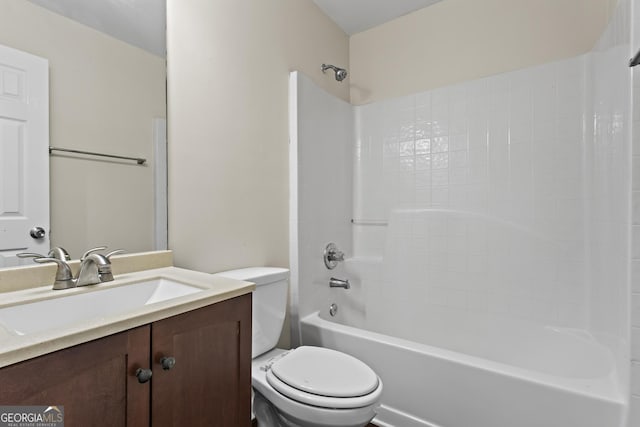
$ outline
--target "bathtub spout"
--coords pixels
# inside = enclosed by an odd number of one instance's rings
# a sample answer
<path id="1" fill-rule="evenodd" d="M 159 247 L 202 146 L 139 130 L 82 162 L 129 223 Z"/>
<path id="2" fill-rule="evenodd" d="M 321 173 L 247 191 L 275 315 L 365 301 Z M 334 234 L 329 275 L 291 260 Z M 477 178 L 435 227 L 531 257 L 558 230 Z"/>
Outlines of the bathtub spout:
<path id="1" fill-rule="evenodd" d="M 329 282 L 329 286 L 332 288 L 339 288 L 350 289 L 350 284 L 348 279 L 343 280 L 331 277 Z"/>

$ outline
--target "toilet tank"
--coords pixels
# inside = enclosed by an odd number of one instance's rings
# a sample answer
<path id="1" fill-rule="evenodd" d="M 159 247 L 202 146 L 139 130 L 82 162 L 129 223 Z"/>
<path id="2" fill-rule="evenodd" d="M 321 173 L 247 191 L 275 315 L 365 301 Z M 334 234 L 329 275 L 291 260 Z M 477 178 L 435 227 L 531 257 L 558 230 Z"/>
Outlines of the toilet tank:
<path id="1" fill-rule="evenodd" d="M 252 358 L 275 348 L 281 333 L 286 311 L 289 270 L 284 268 L 268 267 L 252 267 L 221 272 L 214 275 L 255 283 L 256 287 L 252 297 Z"/>

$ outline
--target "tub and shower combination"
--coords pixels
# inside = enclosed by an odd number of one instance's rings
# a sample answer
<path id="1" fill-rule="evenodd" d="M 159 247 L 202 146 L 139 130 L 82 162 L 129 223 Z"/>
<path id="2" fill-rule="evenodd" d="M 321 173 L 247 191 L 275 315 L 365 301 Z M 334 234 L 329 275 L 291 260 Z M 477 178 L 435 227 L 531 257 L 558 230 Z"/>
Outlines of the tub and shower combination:
<path id="1" fill-rule="evenodd" d="M 319 311 L 303 318 L 301 324 L 302 342 L 343 351 L 362 360 L 374 369 L 384 382 L 382 405 L 374 422 L 381 426 L 424 427 L 498 427 L 598 427 L 621 426 L 624 402 L 618 383 L 614 361 L 611 352 L 588 335 L 527 324 L 492 325 L 487 328 L 496 332 L 479 343 L 475 334 L 455 336 L 456 341 L 471 343 L 465 347 L 444 340 L 414 341 L 373 332 L 339 323 Z M 437 329 L 442 328 L 443 320 L 429 314 L 429 319 L 421 319 L 424 335 L 438 335 Z M 487 327 L 474 322 L 467 330 Z"/>
<path id="2" fill-rule="evenodd" d="M 562 318 L 565 306 L 547 301 L 533 310 L 536 299 L 503 299 L 508 295 L 525 295 L 529 288 L 544 289 L 543 280 L 553 280 L 551 275 L 528 271 L 521 265 L 522 257 L 501 254 L 482 256 L 485 263 L 498 265 L 506 257 L 515 267 L 504 266 L 492 274 L 481 268 L 466 276 L 447 265 L 460 261 L 469 250 L 486 242 L 488 229 L 501 236 L 500 242 L 517 254 L 533 247 L 541 248 L 530 263 L 563 276 L 560 264 L 562 247 L 521 227 L 486 216 L 439 209 L 405 209 L 393 211 L 386 229 L 386 246 L 383 257 L 348 258 L 339 273 L 351 280 L 351 290 L 336 290 L 328 295 L 323 308 L 301 318 L 301 343 L 332 348 L 353 355 L 371 366 L 383 380 L 385 388 L 376 423 L 381 426 L 426 427 L 622 427 L 625 402 L 619 366 L 620 344 L 578 327 L 550 326 L 549 315 L 556 323 L 569 322 Z M 464 278 L 472 283 L 452 289 L 444 284 L 453 277 Z M 434 250 L 420 249 L 425 239 L 435 243 Z M 462 236 L 461 227 L 464 231 L 464 244 L 456 248 L 451 242 Z M 495 283 L 509 283 L 510 275 L 519 283 L 496 287 Z M 443 240 L 450 242 L 446 251 L 438 250 Z M 327 307 L 335 303 L 338 309 L 332 316 Z"/>
<path id="3" fill-rule="evenodd" d="M 318 345 L 349 353 L 371 366 L 383 380 L 384 391 L 375 424 L 384 427 L 625 427 L 629 400 L 629 209 L 630 191 L 629 72 L 624 68 L 629 48 L 619 45 L 610 24 L 595 50 L 582 56 L 390 100 L 355 106 L 331 96 L 300 73 L 292 73 L 290 84 L 290 218 L 291 312 L 294 344 Z M 348 256 L 333 270 L 325 269 L 321 252 L 332 241 Z M 351 289 L 329 288 L 331 277 L 350 281 Z"/>
<path id="4" fill-rule="evenodd" d="M 622 427 L 625 401 L 619 367 L 620 344 L 582 328 L 550 325 L 550 317 L 557 324 L 569 322 L 563 305 L 547 301 L 532 308 L 544 292 L 544 281 L 552 281 L 554 275 L 563 276 L 562 246 L 515 224 L 497 220 L 488 216 L 434 208 L 393 210 L 387 227 L 384 256 L 346 259 L 339 274 L 351 279 L 351 290 L 330 292 L 322 309 L 301 318 L 301 343 L 332 348 L 353 355 L 371 366 L 382 379 L 385 386 L 381 406 L 375 421 L 379 426 L 427 427 Z M 484 264 L 498 265 L 507 258 L 515 267 L 501 266 L 495 273 L 481 266 L 470 275 L 467 256 L 467 269 L 451 268 L 450 263 L 460 264 L 468 252 L 487 243 L 487 230 L 501 236 L 499 242 L 516 254 L 528 252 L 529 261 L 547 272 L 527 271 L 521 256 L 505 254 L 496 249 L 496 255 L 481 255 Z M 451 290 L 451 277 L 470 281 L 466 286 L 454 281 L 456 288 Z M 337 306 L 332 315 L 327 309 L 330 303 Z M 465 245 L 450 244 L 461 237 Z M 537 295 L 526 294 L 532 288 L 539 290 Z M 441 250 L 444 241 L 450 242 L 446 250 Z M 521 299 L 509 299 L 508 295 L 520 295 Z M 536 255 L 530 252 L 535 246 L 540 249 Z M 424 240 L 434 243 L 430 251 Z"/>

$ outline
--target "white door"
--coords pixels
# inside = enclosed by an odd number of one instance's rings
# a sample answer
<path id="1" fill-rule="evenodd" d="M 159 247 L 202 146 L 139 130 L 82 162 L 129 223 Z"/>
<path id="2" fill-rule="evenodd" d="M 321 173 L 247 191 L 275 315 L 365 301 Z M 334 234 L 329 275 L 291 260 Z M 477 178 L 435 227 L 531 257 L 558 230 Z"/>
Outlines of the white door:
<path id="1" fill-rule="evenodd" d="M 0 267 L 13 266 L 32 262 L 32 260 L 21 260 L 15 257 L 16 253 L 26 251 L 30 252 L 47 253 L 49 249 L 49 161 L 48 156 L 49 134 L 48 79 L 48 60 L 0 45 Z M 44 229 L 44 234 L 38 228 Z"/>

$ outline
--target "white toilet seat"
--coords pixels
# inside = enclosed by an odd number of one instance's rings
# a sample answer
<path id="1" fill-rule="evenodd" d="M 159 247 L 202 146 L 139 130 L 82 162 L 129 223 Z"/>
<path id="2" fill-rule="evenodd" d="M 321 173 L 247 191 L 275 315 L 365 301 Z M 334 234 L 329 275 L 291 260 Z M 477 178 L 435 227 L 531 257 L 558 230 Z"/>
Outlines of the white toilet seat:
<path id="1" fill-rule="evenodd" d="M 369 405 L 362 407 L 340 409 L 316 406 L 300 402 L 287 396 L 274 388 L 267 380 L 267 374 L 274 362 L 285 356 L 289 352 L 279 349 L 274 349 L 255 358 L 252 363 L 252 386 L 258 392 L 278 410 L 280 416 L 286 419 L 290 423 L 285 425 L 324 427 L 363 427 L 375 416 L 375 409 L 383 387 L 382 381 L 379 381 L 378 386 L 371 397 L 375 400 Z"/>
<path id="2" fill-rule="evenodd" d="M 277 378 L 292 387 L 309 393 L 332 397 L 349 397 L 362 396 L 372 392 L 378 387 L 379 379 L 373 370 L 363 362 L 345 353 L 322 347 L 308 346 L 302 346 L 288 352 L 286 356 L 278 359 L 271 365 L 271 369 Z"/>
<path id="3" fill-rule="evenodd" d="M 318 407 L 332 409 L 350 409 L 368 406 L 376 402 L 379 398 L 382 391 L 381 385 L 371 393 L 364 396 L 340 398 L 342 397 L 330 397 L 308 393 L 292 387 L 281 381 L 274 375 L 272 371 L 267 371 L 267 381 L 276 391 L 289 398 L 301 403 Z"/>
<path id="4" fill-rule="evenodd" d="M 366 407 L 378 401 L 382 391 L 381 382 L 373 370 L 361 361 L 346 354 L 325 348 L 302 346 L 279 357 L 271 364 L 266 374 L 267 383 L 277 391 L 287 397 L 301 403 L 324 408 L 346 409 Z"/>

